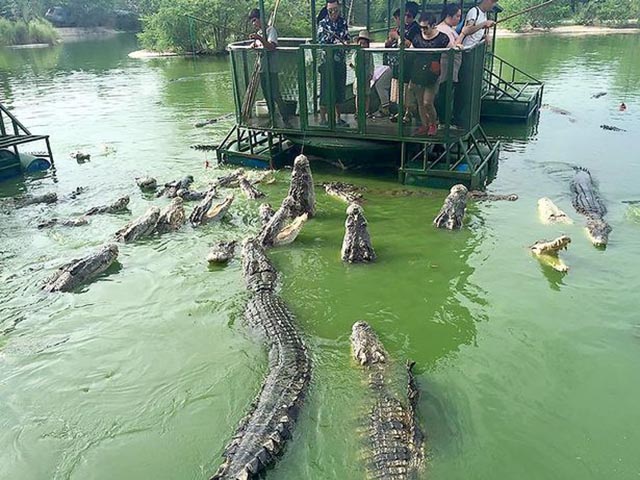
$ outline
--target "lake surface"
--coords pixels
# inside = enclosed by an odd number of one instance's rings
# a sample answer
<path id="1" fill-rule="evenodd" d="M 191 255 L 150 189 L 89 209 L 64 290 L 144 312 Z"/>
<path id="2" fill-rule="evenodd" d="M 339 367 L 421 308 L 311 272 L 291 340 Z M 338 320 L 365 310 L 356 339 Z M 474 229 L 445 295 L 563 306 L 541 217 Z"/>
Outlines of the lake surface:
<path id="1" fill-rule="evenodd" d="M 279 464 L 267 474 L 269 479 L 363 479 L 361 425 L 366 412 L 364 375 L 350 358 L 349 335 L 353 322 L 363 318 L 376 329 L 396 364 L 415 359 L 421 393 L 418 415 L 427 434 L 428 462 L 422 478 L 434 480 L 636 479 L 640 477 L 640 314 L 640 214 L 622 201 L 640 199 L 640 158 L 637 141 L 640 124 L 640 38 L 636 35 L 592 37 L 542 37 L 499 39 L 498 53 L 546 83 L 544 102 L 571 111 L 575 121 L 546 109 L 532 128 L 487 125 L 487 132 L 503 140 L 498 176 L 489 190 L 520 195 L 519 201 L 470 204 L 464 229 L 455 233 L 434 230 L 431 223 L 447 192 L 424 189 L 409 197 L 392 194 L 401 187 L 392 181 L 326 172 L 315 176 L 316 182 L 338 179 L 368 186 L 366 212 L 379 262 L 369 266 L 344 266 L 339 259 L 346 205 L 318 192 L 318 216 L 308 223 L 295 243 L 269 252 L 281 273 L 281 293 L 295 313 L 313 357 L 313 383 L 292 440 Z M 150 205 L 167 203 L 142 196 L 132 179 L 148 173 L 164 182 L 191 173 L 202 188 L 221 171 L 204 165 L 213 156 L 189 149 L 190 144 L 218 142 L 231 126 L 230 122 L 195 130 L 193 122 L 225 114 L 233 109 L 229 69 L 225 59 L 129 59 L 126 54 L 137 49 L 134 39 L 125 35 L 111 40 L 73 43 L 51 49 L 0 51 L 1 98 L 32 131 L 51 134 L 57 173 L 0 185 L 0 255 L 0 479 L 206 479 L 216 470 L 224 447 L 256 393 L 266 369 L 266 354 L 241 322 L 246 297 L 238 259 L 221 269 L 209 269 L 204 257 L 215 240 L 243 237 L 257 228 L 257 203 L 238 197 L 226 222 L 121 247 L 120 267 L 75 294 L 42 295 L 39 286 L 60 264 L 83 255 L 108 239 L 131 215 L 97 216 L 87 228 L 36 230 L 42 219 L 75 215 L 127 193 L 133 217 L 142 214 Z M 584 220 L 571 208 L 569 183 L 576 165 L 587 167 L 598 181 L 613 230 L 607 250 L 596 250 L 584 235 Z M 574 240 L 563 257 L 572 270 L 565 276 L 540 265 L 527 251 L 530 243 L 567 232 Z M 543 226 L 537 218 L 536 201 L 548 195 L 576 221 L 572 226 Z M 7 197 L 26 192 L 37 194 L 52 191 L 64 198 L 56 205 L 12 209 Z M 264 188 L 271 203 L 278 204 L 287 190 L 288 174 L 281 171 L 276 184 Z M 78 148 L 92 153 L 91 162 L 79 165 L 67 155 Z M 601 123 L 627 129 L 627 134 L 601 130 Z M 79 185 L 88 189 L 75 200 L 67 197 Z M 629 106 L 625 113 L 617 111 L 621 100 Z M 597 91 L 609 94 L 592 100 Z"/>

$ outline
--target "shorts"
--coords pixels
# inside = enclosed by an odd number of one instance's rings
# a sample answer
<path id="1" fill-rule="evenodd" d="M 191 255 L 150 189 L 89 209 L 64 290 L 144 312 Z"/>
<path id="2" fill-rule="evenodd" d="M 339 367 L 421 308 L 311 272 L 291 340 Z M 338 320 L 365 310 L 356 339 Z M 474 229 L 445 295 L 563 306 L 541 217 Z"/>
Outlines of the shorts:
<path id="1" fill-rule="evenodd" d="M 333 61 L 333 69 L 334 96 L 336 104 L 341 104 L 345 102 L 346 94 L 346 88 L 347 70 L 346 63 Z M 325 63 L 319 67 L 320 75 L 320 105 L 325 106 L 329 105 L 329 92 L 331 87 L 330 83 L 330 76 L 328 70 L 329 64 Z"/>

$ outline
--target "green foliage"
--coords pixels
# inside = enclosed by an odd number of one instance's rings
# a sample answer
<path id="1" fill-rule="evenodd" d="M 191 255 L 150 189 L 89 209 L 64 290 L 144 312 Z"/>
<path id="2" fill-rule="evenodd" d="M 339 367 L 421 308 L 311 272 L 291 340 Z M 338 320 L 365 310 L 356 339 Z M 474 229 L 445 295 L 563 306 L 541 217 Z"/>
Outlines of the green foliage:
<path id="1" fill-rule="evenodd" d="M 158 9 L 142 16 L 143 32 L 138 36 L 143 48 L 156 51 L 195 52 L 222 52 L 229 42 L 247 37 L 251 30 L 247 20 L 248 12 L 258 4 L 255 0 L 237 0 L 233 2 L 226 0 L 155 0 L 151 0 L 144 9 L 154 6 Z M 284 0 L 279 7 L 276 25 L 280 36 L 299 36 L 308 35 L 310 31 L 309 6 L 304 0 Z M 273 4 L 271 0 L 265 7 L 269 12 Z M 187 15 L 203 20 L 190 19 Z"/>
<path id="2" fill-rule="evenodd" d="M 565 0 L 557 0 L 556 2 L 549 5 L 518 16 L 513 19 L 508 21 L 500 25 L 511 30 L 520 31 L 530 27 L 545 28 L 550 28 L 557 25 L 562 21 L 570 17 L 571 13 L 571 5 Z M 541 0 L 503 0 L 499 3 L 504 10 L 501 16 L 504 17 L 533 6 L 543 3 Z"/>
<path id="3" fill-rule="evenodd" d="M 46 43 L 52 45 L 57 41 L 58 35 L 54 28 L 47 21 L 40 19 L 36 19 L 26 22 L 21 20 L 15 21 L 11 21 L 4 18 L 0 18 L 0 46 L 19 45 L 37 43 Z"/>
<path id="4" fill-rule="evenodd" d="M 574 18 L 577 23 L 587 25 L 591 25 L 595 23 L 601 23 L 626 24 L 632 22 L 637 21 L 640 16 L 640 0 L 591 0 L 576 7 L 576 14 Z"/>

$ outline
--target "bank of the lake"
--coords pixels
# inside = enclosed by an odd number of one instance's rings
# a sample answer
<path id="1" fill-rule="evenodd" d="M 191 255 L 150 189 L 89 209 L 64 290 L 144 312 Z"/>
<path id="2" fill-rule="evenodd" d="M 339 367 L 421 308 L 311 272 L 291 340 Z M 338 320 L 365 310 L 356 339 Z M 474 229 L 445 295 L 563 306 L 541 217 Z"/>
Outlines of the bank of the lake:
<path id="1" fill-rule="evenodd" d="M 313 382 L 289 448 L 267 478 L 285 480 L 364 479 L 361 432 L 366 392 L 363 375 L 350 358 L 348 335 L 353 321 L 365 319 L 378 331 L 394 362 L 415 359 L 421 395 L 418 412 L 427 434 L 428 458 L 422 480 L 636 479 L 640 473 L 639 384 L 640 338 L 637 292 L 640 287 L 640 224 L 634 208 L 623 201 L 640 199 L 640 159 L 635 153 L 640 121 L 640 37 L 631 35 L 574 37 L 530 36 L 498 40 L 498 54 L 546 83 L 544 102 L 570 111 L 575 121 L 546 109 L 531 126 L 485 125 L 489 134 L 503 141 L 498 176 L 489 190 L 520 195 L 518 202 L 471 203 L 462 232 L 436 231 L 431 224 L 447 192 L 407 188 L 415 195 L 399 194 L 394 178 L 369 178 L 358 172 L 340 173 L 312 164 L 316 183 L 337 179 L 367 186 L 365 210 L 379 262 L 368 266 L 344 266 L 339 259 L 346 206 L 318 191 L 318 212 L 292 245 L 269 251 L 281 274 L 279 291 L 295 314 L 313 358 Z M 129 219 L 167 201 L 141 195 L 132 178 L 150 173 L 163 182 L 192 173 L 200 190 L 223 170 L 204 166 L 214 156 L 188 148 L 194 143 L 217 143 L 232 125 L 230 120 L 196 130 L 195 121 L 223 116 L 234 108 L 227 58 L 157 58 L 142 62 L 127 56 L 139 48 L 134 37 L 120 35 L 107 40 L 74 42 L 43 50 L 0 50 L 0 80 L 4 101 L 33 132 L 50 133 L 58 170 L 53 174 L 0 185 L 0 479 L 206 479 L 217 469 L 222 451 L 259 388 L 266 366 L 266 354 L 241 321 L 246 295 L 237 259 L 224 268 L 209 268 L 205 259 L 212 242 L 245 236 L 257 228 L 257 202 L 237 197 L 227 221 L 121 247 L 120 267 L 75 294 L 45 296 L 38 287 L 62 262 L 77 258 L 106 241 Z M 607 250 L 596 250 L 584 235 L 584 220 L 571 209 L 569 182 L 577 165 L 589 168 L 598 182 L 613 230 Z M 131 214 L 97 217 L 85 228 L 37 230 L 42 219 L 73 216 L 126 194 L 131 196 Z M 565 276 L 540 265 L 527 249 L 534 241 L 567 233 L 574 239 L 563 257 L 572 270 Z M 574 225 L 552 227 L 539 224 L 535 204 L 541 196 L 548 196 L 575 219 Z M 8 196 L 56 191 L 62 199 L 57 205 L 11 209 Z M 263 187 L 274 206 L 287 194 L 288 171 L 282 171 L 274 185 Z M 78 148 L 93 154 L 90 162 L 78 164 L 67 155 Z M 604 123 L 627 129 L 627 133 L 601 130 Z M 68 195 L 79 185 L 87 191 L 73 200 Z M 624 99 L 627 112 L 617 110 Z"/>

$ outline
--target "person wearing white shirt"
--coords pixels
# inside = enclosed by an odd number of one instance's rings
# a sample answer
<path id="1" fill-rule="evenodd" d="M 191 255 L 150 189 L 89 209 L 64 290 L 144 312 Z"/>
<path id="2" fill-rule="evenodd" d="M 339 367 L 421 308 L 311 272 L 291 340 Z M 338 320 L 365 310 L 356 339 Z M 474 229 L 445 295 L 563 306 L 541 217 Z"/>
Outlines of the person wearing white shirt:
<path id="1" fill-rule="evenodd" d="M 471 8 L 467 13 L 465 19 L 464 26 L 461 33 L 462 43 L 465 48 L 470 48 L 481 42 L 485 38 L 489 28 L 495 26 L 495 21 L 487 19 L 487 13 L 493 9 L 498 0 L 482 0 L 479 4 Z"/>

